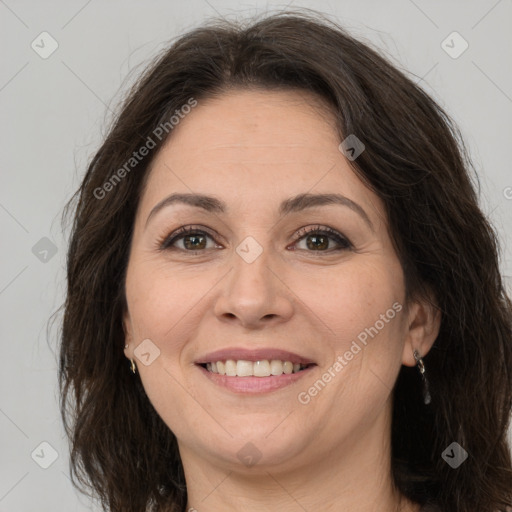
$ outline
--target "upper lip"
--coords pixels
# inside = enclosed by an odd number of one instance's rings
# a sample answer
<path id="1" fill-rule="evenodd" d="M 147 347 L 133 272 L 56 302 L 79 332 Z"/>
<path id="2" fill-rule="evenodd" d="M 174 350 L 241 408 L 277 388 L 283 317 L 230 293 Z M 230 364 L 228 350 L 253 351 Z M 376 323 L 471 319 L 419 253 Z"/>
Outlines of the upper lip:
<path id="1" fill-rule="evenodd" d="M 306 364 L 316 364 L 313 360 L 285 350 L 271 348 L 247 349 L 237 347 L 227 348 L 208 353 L 198 358 L 194 364 L 203 364 L 220 361 L 233 360 L 245 360 L 254 362 L 264 360 L 274 360 L 289 361 L 293 363 Z"/>

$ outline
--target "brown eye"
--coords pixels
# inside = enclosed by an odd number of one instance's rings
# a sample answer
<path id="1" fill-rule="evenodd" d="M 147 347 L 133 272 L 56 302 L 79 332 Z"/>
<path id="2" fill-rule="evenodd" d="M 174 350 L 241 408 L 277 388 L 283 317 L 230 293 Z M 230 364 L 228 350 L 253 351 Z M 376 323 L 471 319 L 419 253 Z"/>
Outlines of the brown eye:
<path id="1" fill-rule="evenodd" d="M 212 236 L 204 231 L 190 227 L 184 227 L 179 229 L 167 237 L 160 245 L 160 250 L 174 250 L 174 249 L 191 252 L 196 251 L 200 251 L 205 249 L 218 247 L 215 243 Z M 212 240 L 213 244 L 208 248 L 208 239 Z"/>
<path id="2" fill-rule="evenodd" d="M 197 249 L 204 249 L 206 246 L 206 236 L 199 234 L 197 235 L 187 235 L 181 238 L 186 249 L 196 250 Z"/>
<path id="3" fill-rule="evenodd" d="M 312 250 L 321 249 L 327 249 L 329 245 L 330 238 L 325 235 L 321 234 L 314 234 L 306 236 L 307 247 Z"/>
<path id="4" fill-rule="evenodd" d="M 342 235 L 331 228 L 312 227 L 314 228 L 305 228 L 299 232 L 299 237 L 296 244 L 303 241 L 306 241 L 306 250 L 313 252 L 329 252 L 350 249 L 352 246 L 350 242 Z M 332 240 L 336 243 L 337 247 L 330 247 Z"/>

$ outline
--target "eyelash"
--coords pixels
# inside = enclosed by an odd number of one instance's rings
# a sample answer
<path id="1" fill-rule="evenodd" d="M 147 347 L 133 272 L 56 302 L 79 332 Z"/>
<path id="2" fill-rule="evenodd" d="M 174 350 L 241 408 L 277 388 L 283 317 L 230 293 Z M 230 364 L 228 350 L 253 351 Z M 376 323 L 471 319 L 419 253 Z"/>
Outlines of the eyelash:
<path id="1" fill-rule="evenodd" d="M 353 246 L 347 238 L 332 228 L 325 226 L 302 227 L 297 233 L 297 237 L 293 243 L 296 244 L 310 234 L 325 235 L 335 241 L 339 246 L 338 248 L 321 251 L 310 251 L 306 250 L 307 252 L 328 253 L 336 252 L 340 251 L 353 249 Z M 191 226 L 184 226 L 158 241 L 158 249 L 162 251 L 177 250 L 185 252 L 194 255 L 204 252 L 208 249 L 196 250 L 190 250 L 172 247 L 174 243 L 188 235 L 192 234 L 206 236 L 215 241 L 213 235 L 207 231 Z"/>

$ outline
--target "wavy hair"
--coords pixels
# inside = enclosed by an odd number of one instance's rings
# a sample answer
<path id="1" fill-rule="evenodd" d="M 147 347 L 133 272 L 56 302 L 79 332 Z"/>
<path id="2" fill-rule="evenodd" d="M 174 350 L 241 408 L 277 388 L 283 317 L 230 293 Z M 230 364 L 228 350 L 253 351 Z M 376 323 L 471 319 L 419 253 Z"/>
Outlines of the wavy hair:
<path id="1" fill-rule="evenodd" d="M 113 172 L 123 167 L 160 124 L 194 97 L 198 101 L 240 88 L 304 90 L 322 98 L 336 118 L 340 139 L 355 133 L 367 148 L 352 164 L 359 178 L 384 201 L 391 236 L 403 268 L 408 299 L 431 296 L 442 313 L 440 332 L 425 361 L 433 399 L 428 407 L 421 402 L 421 379 L 415 368 L 402 367 L 394 388 L 392 432 L 392 477 L 397 488 L 412 501 L 437 505 L 444 512 L 502 512 L 512 505 L 512 465 L 507 433 L 512 407 L 512 304 L 505 291 L 499 267 L 498 237 L 478 205 L 478 181 L 458 128 L 441 107 L 389 59 L 318 12 L 287 11 L 243 22 L 212 20 L 176 39 L 150 63 L 124 100 L 102 144 L 90 162 L 80 186 L 65 208 L 63 219 L 73 214 L 67 261 L 67 287 L 60 344 L 59 377 L 61 415 L 70 444 L 70 466 L 74 485 L 99 497 L 104 508 L 113 512 L 184 512 L 187 491 L 176 438 L 151 405 L 138 375 L 132 375 L 122 349 L 125 342 L 122 319 L 126 306 L 124 284 L 135 213 L 153 157 L 172 134 L 171 130 L 159 139 L 144 158 L 119 180 L 112 182 Z M 440 456 L 452 442 L 458 442 L 469 454 L 468 460 L 454 470 Z"/>

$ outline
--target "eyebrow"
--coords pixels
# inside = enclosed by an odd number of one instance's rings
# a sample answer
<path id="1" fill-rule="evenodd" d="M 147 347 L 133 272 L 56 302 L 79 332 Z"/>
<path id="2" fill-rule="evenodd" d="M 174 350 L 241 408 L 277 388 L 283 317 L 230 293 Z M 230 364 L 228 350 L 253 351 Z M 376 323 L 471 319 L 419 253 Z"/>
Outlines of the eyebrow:
<path id="1" fill-rule="evenodd" d="M 278 212 L 280 216 L 284 216 L 310 208 L 335 204 L 350 208 L 362 218 L 372 231 L 374 231 L 373 225 L 365 211 L 360 205 L 348 198 L 340 194 L 329 193 L 321 194 L 317 194 L 303 193 L 287 199 L 281 203 Z M 175 204 L 184 204 L 205 210 L 212 213 L 227 213 L 229 209 L 223 201 L 215 197 L 201 194 L 189 193 L 174 193 L 160 201 L 151 211 L 146 221 L 146 226 L 151 218 L 160 211 L 165 208 Z"/>

